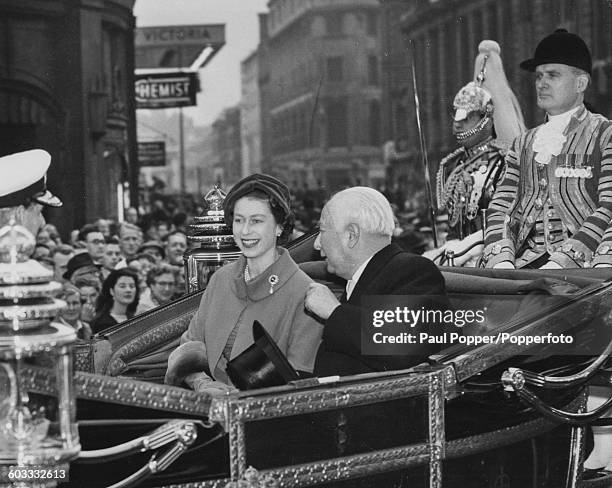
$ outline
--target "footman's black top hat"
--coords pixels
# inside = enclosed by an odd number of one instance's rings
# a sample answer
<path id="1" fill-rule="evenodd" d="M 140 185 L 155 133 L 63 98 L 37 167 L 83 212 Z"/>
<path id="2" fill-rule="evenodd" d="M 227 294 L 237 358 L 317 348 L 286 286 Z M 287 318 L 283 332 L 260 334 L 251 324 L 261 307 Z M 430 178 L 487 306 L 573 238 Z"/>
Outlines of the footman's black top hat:
<path id="1" fill-rule="evenodd" d="M 590 74 L 592 70 L 592 60 L 590 52 L 586 44 L 578 35 L 571 33 L 564 29 L 557 29 L 554 33 L 548 36 L 541 41 L 536 48 L 535 53 L 533 58 L 523 61 L 519 66 L 528 71 L 534 71 L 537 66 L 544 64 L 563 64 L 581 69 Z"/>
<path id="2" fill-rule="evenodd" d="M 254 344 L 227 363 L 227 373 L 233 384 L 241 390 L 245 390 L 284 385 L 291 381 L 299 380 L 300 376 L 292 366 L 267 331 L 258 321 L 254 321 L 253 330 Z"/>

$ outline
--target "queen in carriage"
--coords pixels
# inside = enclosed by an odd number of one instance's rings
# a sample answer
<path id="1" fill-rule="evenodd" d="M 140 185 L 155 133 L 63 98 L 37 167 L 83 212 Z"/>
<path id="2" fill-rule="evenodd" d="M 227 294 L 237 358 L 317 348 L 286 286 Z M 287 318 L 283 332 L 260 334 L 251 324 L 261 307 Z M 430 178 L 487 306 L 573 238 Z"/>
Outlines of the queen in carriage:
<path id="1" fill-rule="evenodd" d="M 215 272 L 202 297 L 202 301 L 187 330 L 181 338 L 181 345 L 170 356 L 166 382 L 172 384 L 186 383 L 200 392 L 209 389 L 216 391 L 232 389 L 231 369 L 227 366 L 253 344 L 252 325 L 256 319 L 265 327 L 296 370 L 311 374 L 314 366 L 314 359 L 322 336 L 322 325 L 304 312 L 304 299 L 308 285 L 312 280 L 300 270 L 287 251 L 278 245 L 290 235 L 293 229 L 293 216 L 290 209 L 290 194 L 285 184 L 268 175 L 255 174 L 245 178 L 236 184 L 228 194 L 224 202 L 225 220 L 232 223 L 234 239 L 243 253 L 238 260 Z"/>

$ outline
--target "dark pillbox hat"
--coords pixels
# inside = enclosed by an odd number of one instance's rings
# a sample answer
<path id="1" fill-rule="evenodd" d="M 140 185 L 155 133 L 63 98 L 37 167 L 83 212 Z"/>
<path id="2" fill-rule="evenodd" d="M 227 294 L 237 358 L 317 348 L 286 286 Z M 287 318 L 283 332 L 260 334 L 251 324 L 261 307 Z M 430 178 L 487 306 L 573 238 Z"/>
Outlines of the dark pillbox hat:
<path id="1" fill-rule="evenodd" d="M 237 200 L 255 190 L 259 190 L 265 193 L 270 199 L 275 201 L 284 211 L 287 216 L 290 212 L 290 193 L 288 187 L 281 181 L 276 178 L 269 175 L 256 173 L 245 178 L 238 182 L 228 193 L 223 203 L 225 220 L 227 225 L 231 226 L 233 210 L 235 204 Z"/>
<path id="2" fill-rule="evenodd" d="M 564 29 L 557 29 L 554 33 L 548 36 L 541 41 L 536 48 L 535 53 L 533 58 L 523 61 L 519 66 L 528 71 L 534 71 L 537 66 L 544 64 L 563 64 L 581 69 L 590 74 L 592 70 L 592 60 L 590 52 L 586 44 L 578 35 L 571 33 Z"/>

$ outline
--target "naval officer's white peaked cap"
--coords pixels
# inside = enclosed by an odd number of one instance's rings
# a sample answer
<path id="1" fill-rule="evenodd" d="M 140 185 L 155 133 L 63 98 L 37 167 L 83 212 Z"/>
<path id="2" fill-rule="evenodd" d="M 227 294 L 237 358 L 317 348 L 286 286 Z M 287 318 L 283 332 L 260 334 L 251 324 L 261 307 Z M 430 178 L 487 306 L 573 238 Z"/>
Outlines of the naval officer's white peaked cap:
<path id="1" fill-rule="evenodd" d="M 47 206 L 58 207 L 62 205 L 61 200 L 46 189 L 46 174 L 51 162 L 51 157 L 49 153 L 41 149 L 34 149 L 5 156 L 0 158 L 0 208 L 4 208 L 22 205 L 32 200 Z"/>

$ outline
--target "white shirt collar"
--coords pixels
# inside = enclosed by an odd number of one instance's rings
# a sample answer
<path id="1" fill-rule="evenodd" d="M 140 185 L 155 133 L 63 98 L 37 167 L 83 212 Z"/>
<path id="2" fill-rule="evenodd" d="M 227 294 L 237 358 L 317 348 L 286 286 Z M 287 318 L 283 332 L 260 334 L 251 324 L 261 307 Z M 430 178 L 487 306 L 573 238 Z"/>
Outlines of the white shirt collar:
<path id="1" fill-rule="evenodd" d="M 554 115 L 548 115 L 546 125 L 553 127 L 562 132 L 567 126 L 571 118 L 581 107 L 580 105 L 566 112 L 560 114 Z"/>
<path id="2" fill-rule="evenodd" d="M 363 273 L 368 264 L 371 260 L 373 256 L 372 256 L 363 263 L 357 269 L 354 273 L 351 279 L 347 281 L 346 288 L 347 300 L 349 299 L 359 279 Z"/>
<path id="3" fill-rule="evenodd" d="M 532 149 L 535 154 L 535 161 L 542 165 L 549 164 L 553 156 L 559 156 L 567 139 L 564 132 L 572 117 L 581 107 L 581 105 L 561 114 L 548 116 L 548 121 L 538 128 L 532 143 Z"/>

